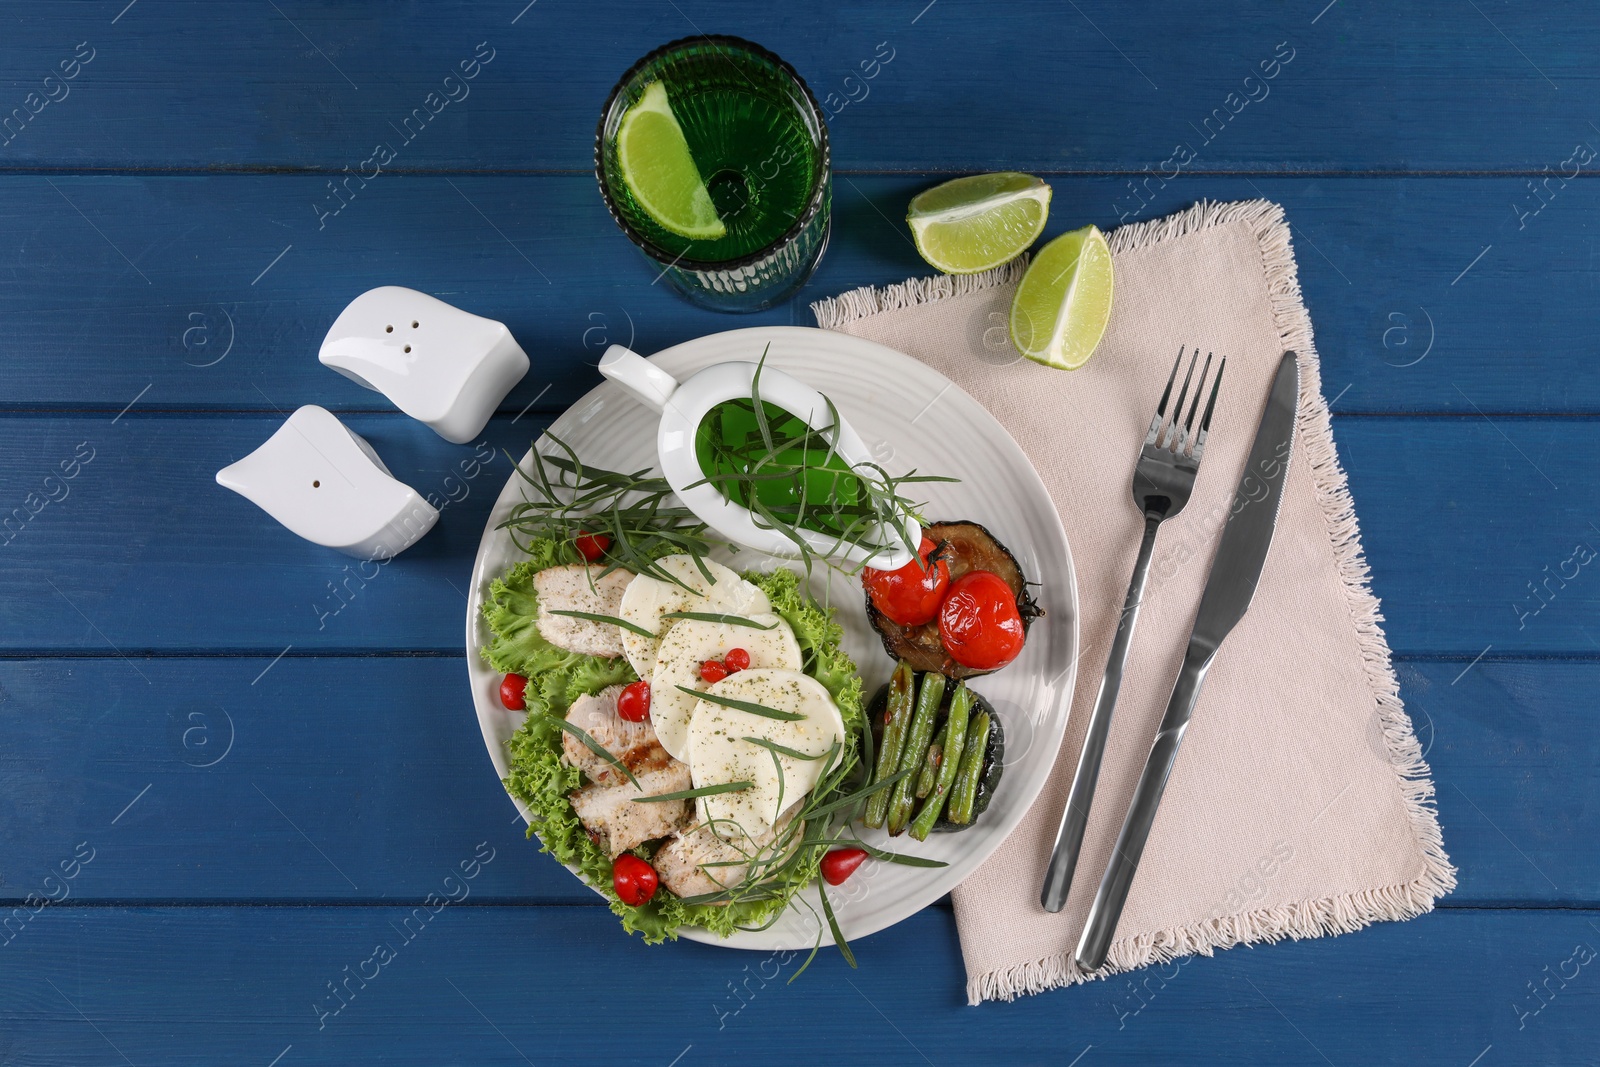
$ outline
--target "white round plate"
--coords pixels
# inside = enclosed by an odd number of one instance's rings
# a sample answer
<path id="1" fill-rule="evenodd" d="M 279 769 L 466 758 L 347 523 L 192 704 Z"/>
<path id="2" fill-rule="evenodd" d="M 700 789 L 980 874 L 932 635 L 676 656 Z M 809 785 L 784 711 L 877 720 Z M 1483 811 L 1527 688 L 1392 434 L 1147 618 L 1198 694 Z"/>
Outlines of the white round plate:
<path id="1" fill-rule="evenodd" d="M 710 335 L 666 349 L 652 359 L 680 380 L 712 363 L 760 358 L 825 392 L 888 470 L 954 476 L 959 482 L 912 485 L 930 520 L 972 520 L 987 526 L 1017 557 L 1047 615 L 1033 624 L 1022 656 L 1006 668 L 972 683 L 994 706 L 1005 730 L 1007 767 L 989 809 L 965 832 L 931 835 L 924 843 L 867 829 L 863 839 L 886 850 L 945 861 L 938 869 L 870 861 L 841 887 L 828 887 L 829 898 L 846 940 L 866 936 L 901 921 L 947 894 L 987 858 L 1021 820 L 1047 779 L 1065 730 L 1074 683 L 1078 638 L 1077 592 L 1070 552 L 1058 515 L 1038 475 L 1013 439 L 980 404 L 927 365 L 881 345 L 835 332 L 796 327 L 763 327 Z M 498 701 L 499 678 L 478 655 L 489 638 L 480 610 L 488 585 L 522 558 L 506 532 L 497 528 L 521 497 L 521 479 L 513 473 L 490 514 L 473 571 L 466 621 L 467 664 L 480 727 L 493 765 L 502 779 L 508 772 L 505 743 L 521 723 L 522 713 L 507 712 Z M 592 465 L 617 471 L 655 466 L 656 417 L 612 383 L 601 384 L 558 418 L 549 428 Z M 858 666 L 869 698 L 888 678 L 893 665 L 866 619 L 860 581 L 818 571 L 810 591 L 814 599 L 833 604 L 845 632 L 843 644 Z M 682 928 L 681 936 L 707 943 L 754 950 L 808 949 L 817 941 L 820 911 L 814 886 L 801 893 L 813 907 L 795 904 L 769 929 L 721 938 L 697 927 Z M 789 563 L 746 551 L 715 557 L 742 571 Z"/>

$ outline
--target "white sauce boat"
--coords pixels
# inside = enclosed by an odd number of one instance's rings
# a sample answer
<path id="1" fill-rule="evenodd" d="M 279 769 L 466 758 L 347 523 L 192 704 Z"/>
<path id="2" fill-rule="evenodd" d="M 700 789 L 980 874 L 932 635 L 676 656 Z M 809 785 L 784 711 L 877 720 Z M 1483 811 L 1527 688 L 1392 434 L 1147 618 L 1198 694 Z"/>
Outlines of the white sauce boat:
<path id="1" fill-rule="evenodd" d="M 729 499 L 705 479 L 695 448 L 696 431 L 708 413 L 720 403 L 752 397 L 758 363 L 741 361 L 713 364 L 681 382 L 647 359 L 622 346 L 613 344 L 600 359 L 599 371 L 661 417 L 657 439 L 660 469 L 681 502 L 718 534 L 735 544 L 777 556 L 794 557 L 800 553 L 789 536 L 765 524 L 752 511 Z M 864 440 L 840 417 L 836 428 L 826 399 L 821 393 L 788 374 L 767 366 L 760 371 L 760 398 L 783 409 L 817 430 L 834 434 L 836 455 L 865 478 L 882 478 Z M 831 534 L 801 528 L 797 533 L 818 556 L 891 570 L 910 562 L 921 532 L 916 520 L 906 515 L 902 532 L 880 525 L 860 544 L 842 544 Z"/>

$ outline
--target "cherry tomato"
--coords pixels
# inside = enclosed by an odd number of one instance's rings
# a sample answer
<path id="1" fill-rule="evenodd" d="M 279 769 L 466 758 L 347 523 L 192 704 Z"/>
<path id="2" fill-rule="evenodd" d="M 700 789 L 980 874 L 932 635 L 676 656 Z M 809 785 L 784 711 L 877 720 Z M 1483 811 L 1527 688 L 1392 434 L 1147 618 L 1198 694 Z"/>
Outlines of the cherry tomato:
<path id="1" fill-rule="evenodd" d="M 700 675 L 705 682 L 714 683 L 723 679 L 729 674 L 728 670 L 724 664 L 717 660 L 711 659 L 703 662 L 700 668 Z"/>
<path id="2" fill-rule="evenodd" d="M 618 697 L 617 710 L 619 717 L 630 722 L 641 722 L 649 718 L 651 702 L 651 692 L 649 683 L 642 680 L 626 686 Z"/>
<path id="3" fill-rule="evenodd" d="M 939 635 L 945 650 L 959 665 L 978 670 L 993 670 L 1011 662 L 1020 652 L 1024 643 L 1024 627 L 1017 607 L 1015 595 L 1008 584 L 996 574 L 986 571 L 972 571 L 953 583 L 939 611 Z"/>
<path id="4" fill-rule="evenodd" d="M 891 621 L 904 626 L 922 625 L 934 619 L 950 583 L 949 564 L 942 558 L 928 559 L 938 546 L 925 535 L 919 545 L 918 558 L 895 570 L 890 571 L 867 568 L 863 569 L 863 583 L 874 606 Z"/>
<path id="5" fill-rule="evenodd" d="M 654 895 L 658 886 L 658 875 L 654 868 L 646 861 L 630 853 L 623 853 L 613 863 L 613 883 L 618 896 L 624 903 L 637 907 L 647 903 Z"/>
<path id="6" fill-rule="evenodd" d="M 748 669 L 751 661 L 749 652 L 742 648 L 735 648 L 726 653 L 723 661 L 727 672 L 732 673 Z"/>
<path id="7" fill-rule="evenodd" d="M 609 548 L 612 540 L 610 536 L 602 533 L 598 534 L 585 533 L 579 534 L 574 543 L 579 553 L 586 561 L 593 562 L 599 560 Z"/>
<path id="8" fill-rule="evenodd" d="M 846 848 L 829 851 L 821 861 L 821 873 L 828 884 L 836 886 L 841 884 L 850 877 L 868 856 L 868 852 L 858 848 Z"/>
<path id="9" fill-rule="evenodd" d="M 527 678 L 517 674 L 508 674 L 503 679 L 500 689 L 500 699 L 504 707 L 508 710 L 517 711 L 526 710 L 525 691 L 527 683 Z"/>

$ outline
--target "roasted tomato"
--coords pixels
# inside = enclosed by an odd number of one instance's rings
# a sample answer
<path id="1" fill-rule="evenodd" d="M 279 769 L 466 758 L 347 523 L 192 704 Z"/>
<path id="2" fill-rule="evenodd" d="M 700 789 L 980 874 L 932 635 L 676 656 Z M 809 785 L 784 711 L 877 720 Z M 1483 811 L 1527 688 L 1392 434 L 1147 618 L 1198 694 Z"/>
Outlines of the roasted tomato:
<path id="1" fill-rule="evenodd" d="M 925 536 L 941 546 L 953 585 L 969 572 L 986 571 L 997 575 L 1010 588 L 1024 631 L 1041 612 L 1028 594 L 1026 580 L 1015 558 L 986 528 L 974 522 L 952 521 L 931 524 L 924 529 Z M 901 625 L 889 617 L 867 596 L 868 618 L 881 637 L 886 651 L 892 658 L 905 660 L 918 672 L 939 672 L 957 680 L 981 674 L 986 670 L 965 665 L 953 657 L 942 643 L 936 619 L 916 626 Z"/>
<path id="2" fill-rule="evenodd" d="M 863 584 L 873 604 L 885 617 L 902 626 L 922 625 L 934 619 L 950 582 L 950 570 L 941 545 L 924 534 L 919 545 L 918 557 L 896 570 L 863 569 Z"/>
<path id="3" fill-rule="evenodd" d="M 1012 588 L 996 574 L 986 571 L 971 571 L 953 583 L 939 610 L 938 629 L 941 642 L 949 656 L 962 666 L 979 671 L 991 671 L 1008 664 L 1019 654 L 1024 644 L 1025 630 Z"/>

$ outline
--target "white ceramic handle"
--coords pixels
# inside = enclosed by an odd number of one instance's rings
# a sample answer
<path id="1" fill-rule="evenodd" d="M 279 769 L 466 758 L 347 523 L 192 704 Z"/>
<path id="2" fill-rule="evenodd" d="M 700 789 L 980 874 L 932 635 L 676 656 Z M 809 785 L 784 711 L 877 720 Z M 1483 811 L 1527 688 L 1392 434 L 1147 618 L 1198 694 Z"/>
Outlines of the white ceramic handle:
<path id="1" fill-rule="evenodd" d="M 602 375 L 622 386 L 636 399 L 658 413 L 663 411 L 680 383 L 669 374 L 638 354 L 621 345 L 611 345 L 602 356 L 598 368 Z"/>

